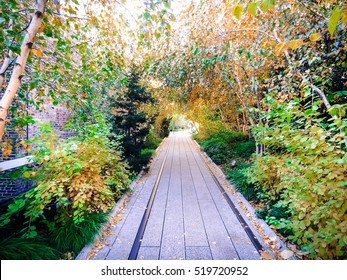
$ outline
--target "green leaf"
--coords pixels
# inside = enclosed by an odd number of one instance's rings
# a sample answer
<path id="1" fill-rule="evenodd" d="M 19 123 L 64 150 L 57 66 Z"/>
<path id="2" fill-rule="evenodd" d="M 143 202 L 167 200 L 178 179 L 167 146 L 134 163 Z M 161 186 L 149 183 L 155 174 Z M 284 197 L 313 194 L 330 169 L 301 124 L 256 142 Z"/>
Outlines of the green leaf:
<path id="1" fill-rule="evenodd" d="M 255 16 L 256 16 L 257 10 L 258 5 L 259 7 L 259 2 L 253 2 L 248 5 L 248 10 L 247 10 L 250 15 Z"/>
<path id="2" fill-rule="evenodd" d="M 335 7 L 330 16 L 328 24 L 328 30 L 331 35 L 333 35 L 337 27 L 338 21 L 340 20 L 341 16 L 341 8 L 337 6 L 338 7 Z"/>
<path id="3" fill-rule="evenodd" d="M 329 114 L 332 116 L 337 116 L 339 113 L 339 108 L 338 108 L 335 106 L 331 106 L 328 110 Z"/>
<path id="4" fill-rule="evenodd" d="M 10 223 L 11 219 L 10 218 L 6 218 L 2 223 L 2 225 L 6 225 L 6 224 Z"/>
<path id="5" fill-rule="evenodd" d="M 168 1 L 163 1 L 163 3 L 166 8 L 170 8 L 170 2 Z"/>
<path id="6" fill-rule="evenodd" d="M 32 90 L 36 87 L 37 83 L 37 81 L 36 80 L 32 80 L 29 85 L 30 86 L 30 90 Z"/>
<path id="7" fill-rule="evenodd" d="M 150 13 L 146 11 L 144 14 L 144 18 L 147 20 L 149 20 L 151 17 Z"/>
<path id="8" fill-rule="evenodd" d="M 265 12 L 266 12 L 273 8 L 275 4 L 275 0 L 264 0 L 261 5 L 261 9 Z"/>
<path id="9" fill-rule="evenodd" d="M 341 97 L 343 96 L 347 96 L 347 91 L 338 91 L 334 93 Z"/>

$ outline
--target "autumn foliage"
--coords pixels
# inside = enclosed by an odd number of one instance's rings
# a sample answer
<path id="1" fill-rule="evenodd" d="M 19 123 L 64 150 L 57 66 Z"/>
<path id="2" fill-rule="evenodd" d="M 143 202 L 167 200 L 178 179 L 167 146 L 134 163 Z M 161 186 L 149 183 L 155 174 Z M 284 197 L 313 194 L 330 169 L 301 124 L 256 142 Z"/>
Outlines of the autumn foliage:
<path id="1" fill-rule="evenodd" d="M 212 151 L 221 151 L 222 156 L 215 156 L 222 164 L 230 164 L 228 157 L 235 155 L 234 151 L 225 151 L 231 144 L 215 140 L 221 130 L 246 135 L 256 154 L 238 172 L 238 178 L 245 180 L 242 187 L 258 191 L 257 200 L 266 209 L 285 209 L 285 217 L 279 218 L 268 211 L 264 219 L 279 231 L 287 233 L 287 238 L 299 246 L 308 258 L 338 259 L 346 257 L 347 243 L 346 193 L 347 99 L 347 6 L 344 1 L 330 0 L 306 0 L 296 1 L 252 0 L 182 1 L 178 3 L 165 0 L 141 2 L 139 11 L 131 8 L 137 1 L 92 1 L 87 5 L 72 0 L 58 6 L 56 1 L 37 1 L 46 7 L 44 15 L 34 12 L 35 1 L 10 1 L 0 2 L 1 97 L 1 127 L 5 126 L 1 147 L 4 160 L 17 149 L 31 152 L 35 145 L 26 139 L 25 127 L 35 124 L 34 113 L 61 104 L 73 112 L 69 128 L 84 139 L 74 145 L 68 144 L 48 159 L 43 158 L 42 178 L 36 190 L 27 195 L 33 199 L 37 197 L 39 204 L 32 204 L 28 215 L 39 215 L 48 204 L 54 201 L 64 213 L 78 223 L 86 212 L 105 211 L 111 207 L 113 196 L 126 179 L 117 177 L 125 168 L 117 151 L 110 149 L 106 132 L 100 140 L 88 129 L 100 121 L 113 119 L 107 113 L 118 109 L 106 107 L 108 96 L 122 96 L 127 83 L 127 72 L 136 64 L 145 70 L 140 80 L 147 91 L 158 101 L 154 106 L 143 105 L 140 111 L 160 116 L 154 126 L 159 132 L 165 120 L 182 113 L 191 120 L 201 141 L 207 140 L 206 148 Z M 39 19 L 40 26 L 27 43 L 21 48 L 28 26 Z M 17 61 L 24 52 L 27 58 L 19 74 Z M 122 126 L 122 118 L 116 118 L 115 127 Z M 13 209 L 25 207 L 20 200 Z"/>
<path id="2" fill-rule="evenodd" d="M 266 0 L 257 2 L 249 1 L 209 1 L 199 4 L 190 3 L 184 8 L 178 30 L 172 33 L 170 42 L 165 49 L 159 44 L 153 55 L 154 64 L 152 70 L 163 83 L 161 94 L 181 104 L 180 109 L 196 123 L 200 139 L 208 139 L 203 145 L 209 145 L 216 133 L 224 129 L 241 131 L 257 142 L 251 167 L 240 170 L 244 175 L 237 177 L 246 180 L 243 186 L 258 189 L 258 197 L 265 205 L 267 222 L 280 231 L 287 233 L 287 238 L 299 245 L 309 258 L 342 258 L 346 256 L 346 240 L 344 236 L 347 230 L 345 201 L 347 197 L 345 181 L 347 132 L 346 111 L 347 82 L 346 47 L 347 39 L 345 30 L 347 18 L 347 6 L 339 1 L 275 1 Z M 214 148 L 212 144 L 206 148 L 216 151 L 214 156 L 219 164 L 227 161 L 228 153 L 219 151 L 216 140 Z M 286 215 L 272 216 L 269 208 L 286 210 Z M 184 39 L 182 44 L 177 43 L 181 35 Z"/>

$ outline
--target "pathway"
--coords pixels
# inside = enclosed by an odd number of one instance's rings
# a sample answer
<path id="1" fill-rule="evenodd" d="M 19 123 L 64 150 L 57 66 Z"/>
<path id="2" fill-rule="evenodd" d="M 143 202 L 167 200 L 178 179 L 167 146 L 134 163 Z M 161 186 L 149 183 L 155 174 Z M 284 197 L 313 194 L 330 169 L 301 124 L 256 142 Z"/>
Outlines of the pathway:
<path id="1" fill-rule="evenodd" d="M 187 132 L 176 132 L 167 138 L 157 153 L 149 172 L 139 180 L 135 189 L 126 206 L 122 211 L 120 220 L 113 228 L 111 233 L 103 241 L 102 249 L 95 254 L 92 259 L 104 259 L 109 260 L 128 259 L 138 232 L 154 186 L 157 180 L 158 174 L 162 171 L 157 190 L 148 220 L 142 237 L 139 243 L 139 250 L 135 252 L 137 259 L 190 259 L 194 260 L 207 259 L 229 260 L 234 259 L 261 259 L 259 254 L 222 194 L 211 174 L 197 146 Z"/>

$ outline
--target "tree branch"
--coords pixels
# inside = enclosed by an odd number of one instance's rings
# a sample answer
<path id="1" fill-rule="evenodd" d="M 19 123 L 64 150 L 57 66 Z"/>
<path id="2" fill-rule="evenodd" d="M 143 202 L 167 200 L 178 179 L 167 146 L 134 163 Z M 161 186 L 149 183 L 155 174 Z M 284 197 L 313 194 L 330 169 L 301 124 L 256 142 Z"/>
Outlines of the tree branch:
<path id="1" fill-rule="evenodd" d="M 317 16 L 320 17 L 325 20 L 329 20 L 321 14 L 315 11 L 307 4 L 302 1 L 298 1 L 299 4 L 303 6 L 312 13 Z"/>
<path id="2" fill-rule="evenodd" d="M 329 102 L 326 97 L 326 96 L 319 88 L 312 84 L 310 86 L 313 91 L 317 93 L 318 93 L 318 94 L 322 100 L 327 109 L 329 109 L 331 106 Z"/>
<path id="3" fill-rule="evenodd" d="M 13 54 L 11 50 L 9 50 L 9 52 L 4 61 L 4 62 L 1 67 L 0 72 L 0 90 L 2 87 L 2 85 L 4 81 L 5 76 L 5 72 L 7 71 L 9 67 L 14 61 L 12 58 Z"/>
<path id="4" fill-rule="evenodd" d="M 66 17 L 71 18 L 83 20 L 87 20 L 87 21 L 91 19 L 82 17 L 77 16 L 67 15 L 62 14 L 59 12 L 53 12 L 53 14 L 57 15 L 64 18 Z"/>

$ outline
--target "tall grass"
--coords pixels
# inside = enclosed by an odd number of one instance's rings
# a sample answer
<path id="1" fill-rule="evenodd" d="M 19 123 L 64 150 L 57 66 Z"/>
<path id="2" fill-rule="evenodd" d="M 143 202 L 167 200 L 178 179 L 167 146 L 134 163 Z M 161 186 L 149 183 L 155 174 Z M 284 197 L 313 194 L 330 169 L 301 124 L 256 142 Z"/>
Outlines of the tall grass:
<path id="1" fill-rule="evenodd" d="M 94 241 L 95 235 L 99 233 L 101 229 L 103 224 L 107 221 L 108 215 L 104 213 L 97 213 L 95 214 L 91 214 L 87 216 L 85 221 L 82 222 L 77 225 L 72 220 L 66 220 L 64 224 L 59 227 L 57 227 L 52 230 L 50 240 L 52 245 L 60 251 L 65 252 L 71 252 L 75 257 L 85 245 Z"/>
<path id="2" fill-rule="evenodd" d="M 61 254 L 58 250 L 49 245 L 47 240 L 43 238 L 26 238 L 19 235 L 12 235 L 0 241 L 0 259 L 3 260 L 53 260 L 58 259 Z"/>

